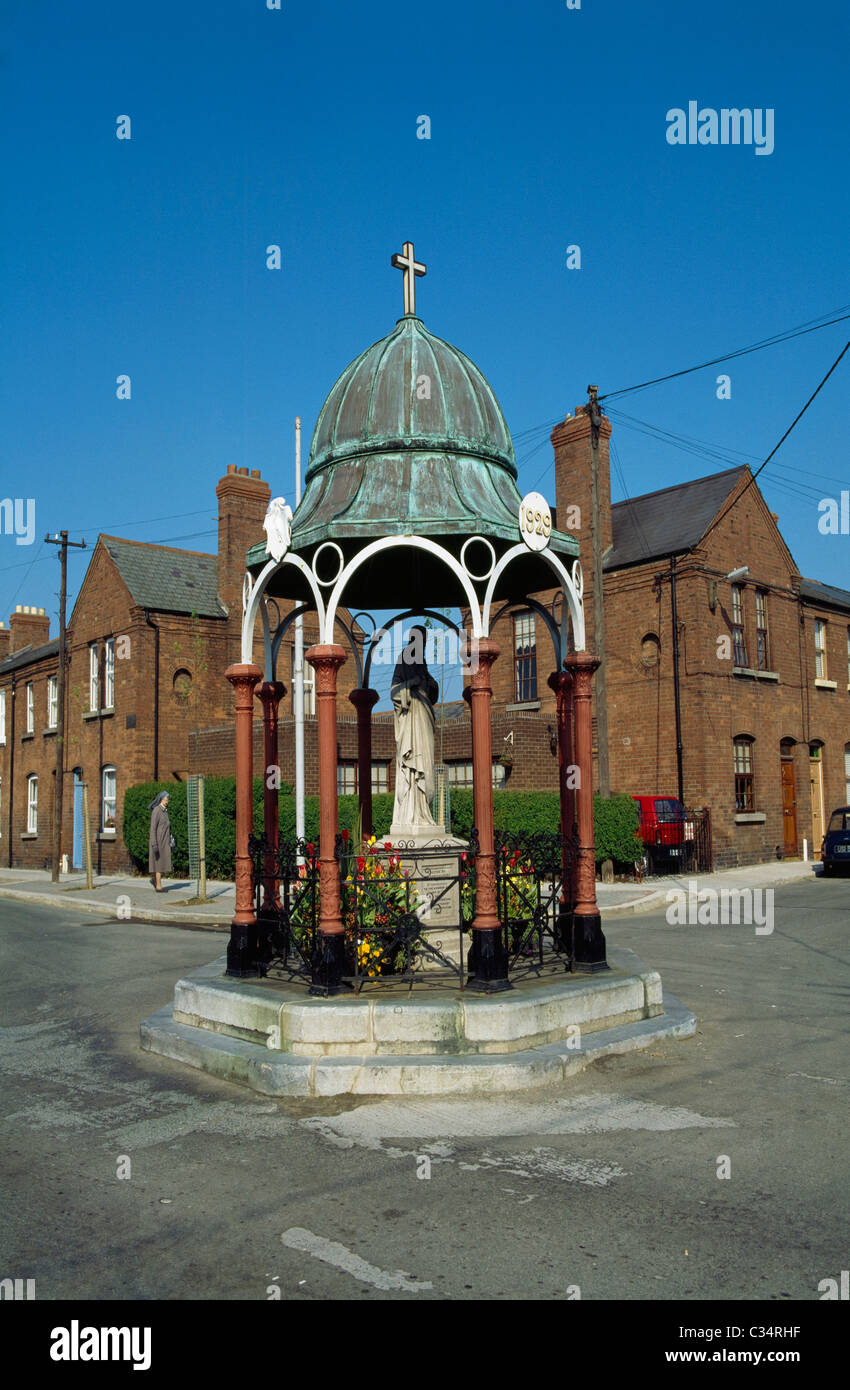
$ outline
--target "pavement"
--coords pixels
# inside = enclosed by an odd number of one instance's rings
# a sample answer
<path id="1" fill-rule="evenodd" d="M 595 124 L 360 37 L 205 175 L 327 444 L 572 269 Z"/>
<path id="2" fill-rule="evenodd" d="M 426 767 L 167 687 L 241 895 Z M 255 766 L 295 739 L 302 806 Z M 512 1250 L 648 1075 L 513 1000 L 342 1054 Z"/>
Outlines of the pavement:
<path id="1" fill-rule="evenodd" d="M 59 883 L 52 883 L 49 870 L 0 869 L 0 898 L 17 899 L 40 905 L 52 905 L 96 915 L 160 923 L 170 923 L 210 930 L 228 929 L 235 911 L 235 890 L 233 882 L 208 881 L 205 902 L 198 902 L 198 882 L 184 879 L 165 879 L 163 893 L 157 895 L 148 878 L 118 874 L 94 876 L 92 889 L 87 888 L 84 874 L 61 875 Z M 699 892 L 707 887 L 716 889 L 759 888 L 814 880 L 822 874 L 819 862 L 775 861 L 708 874 L 656 877 L 640 883 L 597 884 L 597 899 L 604 919 L 658 911 L 667 905 L 669 891 L 687 889 L 695 881 Z"/>

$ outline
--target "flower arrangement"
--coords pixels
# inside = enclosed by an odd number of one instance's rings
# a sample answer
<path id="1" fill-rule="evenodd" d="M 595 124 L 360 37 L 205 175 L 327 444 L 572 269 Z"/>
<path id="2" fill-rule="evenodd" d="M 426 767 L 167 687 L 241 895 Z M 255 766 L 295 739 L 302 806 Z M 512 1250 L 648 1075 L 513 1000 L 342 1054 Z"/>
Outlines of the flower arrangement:
<path id="1" fill-rule="evenodd" d="M 533 865 L 527 857 L 523 857 L 517 849 L 510 856 L 508 849 L 505 845 L 501 850 L 504 862 L 501 868 L 501 895 L 506 918 L 510 921 L 523 921 L 531 919 L 536 904 L 537 896 Z"/>
<path id="2" fill-rule="evenodd" d="M 347 940 L 351 957 L 356 963 L 356 973 L 372 977 L 404 971 L 409 965 L 415 952 L 415 943 L 401 945 L 392 939 L 399 918 L 415 910 L 415 883 L 388 841 L 384 842 L 384 855 L 377 850 L 376 836 L 372 835 L 362 843 L 362 854 L 347 856 L 343 863 L 344 873 L 341 877 L 341 903 Z"/>

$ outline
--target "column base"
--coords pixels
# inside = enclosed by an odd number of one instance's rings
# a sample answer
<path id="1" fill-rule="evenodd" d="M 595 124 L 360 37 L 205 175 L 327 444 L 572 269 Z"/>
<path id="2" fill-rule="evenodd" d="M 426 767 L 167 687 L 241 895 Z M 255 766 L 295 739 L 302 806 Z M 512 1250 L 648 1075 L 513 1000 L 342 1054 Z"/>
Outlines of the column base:
<path id="1" fill-rule="evenodd" d="M 509 990 L 513 988 L 508 979 L 508 954 L 503 944 L 500 929 L 481 930 L 472 928 L 472 943 L 467 958 L 468 979 L 466 983 L 467 990 L 477 993 L 494 993 Z"/>
<path id="2" fill-rule="evenodd" d="M 260 972 L 257 962 L 258 954 L 258 929 L 256 921 L 249 923 L 232 923 L 230 939 L 227 950 L 227 963 L 226 976 L 234 978 L 253 978 L 259 976 Z"/>
<path id="3" fill-rule="evenodd" d="M 606 941 L 601 926 L 601 917 L 597 914 L 583 914 L 575 913 L 573 929 L 574 971 L 581 973 L 593 973 L 609 969 L 606 958 Z"/>
<path id="4" fill-rule="evenodd" d="M 330 997 L 347 991 L 352 987 L 343 981 L 342 976 L 346 973 L 347 963 L 345 952 L 345 938 L 343 933 L 329 934 L 318 932 L 312 966 L 312 980 L 309 992 L 311 996 Z"/>

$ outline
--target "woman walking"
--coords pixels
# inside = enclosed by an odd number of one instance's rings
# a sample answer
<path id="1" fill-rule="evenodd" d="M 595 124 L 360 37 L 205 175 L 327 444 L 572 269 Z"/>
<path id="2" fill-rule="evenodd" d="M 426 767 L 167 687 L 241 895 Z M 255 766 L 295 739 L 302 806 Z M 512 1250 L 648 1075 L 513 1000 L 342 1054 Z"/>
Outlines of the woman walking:
<path id="1" fill-rule="evenodd" d="M 149 837 L 149 870 L 151 874 L 151 882 L 157 892 L 163 892 L 161 875 L 171 871 L 171 829 L 167 809 L 170 793 L 163 791 L 148 805 L 152 813 Z"/>

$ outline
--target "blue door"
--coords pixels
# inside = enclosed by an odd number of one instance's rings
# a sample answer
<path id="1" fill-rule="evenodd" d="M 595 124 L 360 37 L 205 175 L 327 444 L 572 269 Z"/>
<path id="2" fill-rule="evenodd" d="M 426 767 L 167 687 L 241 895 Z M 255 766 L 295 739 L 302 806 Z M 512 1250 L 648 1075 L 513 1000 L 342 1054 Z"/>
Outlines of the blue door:
<path id="1" fill-rule="evenodd" d="M 77 767 L 74 771 L 73 817 L 73 835 L 72 868 L 76 870 L 83 868 L 83 797 L 82 770 Z"/>

